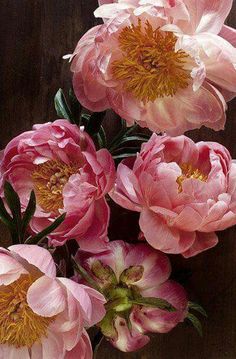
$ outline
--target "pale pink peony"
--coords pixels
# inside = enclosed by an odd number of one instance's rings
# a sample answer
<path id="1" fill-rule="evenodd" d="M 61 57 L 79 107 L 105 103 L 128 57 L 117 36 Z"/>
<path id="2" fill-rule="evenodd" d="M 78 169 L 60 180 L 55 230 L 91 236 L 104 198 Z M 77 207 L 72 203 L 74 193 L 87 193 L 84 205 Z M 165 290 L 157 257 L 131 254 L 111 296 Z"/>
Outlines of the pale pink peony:
<path id="1" fill-rule="evenodd" d="M 20 196 L 23 211 L 27 204 L 31 190 L 35 190 L 37 201 L 37 207 L 35 215 L 30 224 L 32 232 L 37 233 L 47 226 L 62 213 L 66 212 L 66 219 L 49 237 L 52 245 L 62 245 L 69 239 L 76 239 L 82 248 L 96 249 L 101 247 L 107 239 L 107 230 L 110 211 L 105 199 L 105 196 L 114 184 L 115 171 L 113 159 L 106 149 L 96 150 L 93 142 L 86 132 L 65 120 L 57 120 L 56 122 L 39 125 L 34 125 L 33 130 L 24 133 L 13 139 L 3 151 L 0 170 L 1 176 L 1 188 L 3 197 L 3 185 L 5 180 L 9 181 Z"/>
<path id="2" fill-rule="evenodd" d="M 0 248 L 0 350 L 0 358 L 23 359 L 92 359 L 92 353 L 90 341 L 84 327 L 92 326 L 103 318 L 105 314 L 104 304 L 106 299 L 99 293 L 93 289 L 75 282 L 69 279 L 56 277 L 56 267 L 51 255 L 46 249 L 33 245 L 13 245 L 7 249 Z"/>
<path id="3" fill-rule="evenodd" d="M 90 254 L 79 250 L 77 254 L 77 259 L 84 268 L 93 278 L 102 289 L 106 296 L 107 302 L 107 313 L 103 320 L 99 325 L 103 333 L 113 345 L 122 351 L 127 352 L 134 351 L 139 349 L 149 342 L 149 337 L 145 334 L 149 332 L 156 333 L 166 333 L 173 329 L 178 323 L 183 321 L 187 315 L 188 311 L 188 304 L 186 292 L 182 286 L 175 282 L 169 279 L 171 271 L 171 266 L 167 256 L 160 252 L 153 249 L 146 244 L 128 244 L 122 241 L 114 241 L 107 244 L 107 252 L 96 254 Z M 154 298 L 164 299 L 176 309 L 172 312 L 154 307 L 137 304 L 140 299 L 142 303 L 148 298 Z M 126 320 L 127 316 L 129 317 L 129 326 Z"/>
<path id="4" fill-rule="evenodd" d="M 149 141 L 142 145 L 141 151 L 135 159 L 129 159 L 120 164 L 117 171 L 117 180 L 114 191 L 111 192 L 111 197 L 121 206 L 131 210 L 140 212 L 139 224 L 144 236 L 151 246 L 166 253 L 181 254 L 185 257 L 193 256 L 216 245 L 218 241 L 215 231 L 222 230 L 236 224 L 236 166 L 226 148 L 215 142 L 200 142 L 196 144 L 186 136 L 172 138 L 168 136 L 160 136 L 153 134 Z"/>
<path id="5" fill-rule="evenodd" d="M 234 97 L 236 92 L 236 30 L 223 25 L 232 5 L 232 0 L 199 1 L 193 0 L 120 0 L 114 1 L 100 0 L 100 6 L 95 12 L 95 17 L 102 17 L 105 23 L 89 30 L 80 40 L 72 56 L 72 66 L 74 90 L 78 99 L 84 106 L 93 111 L 100 111 L 111 108 L 122 117 L 131 125 L 136 121 L 140 126 L 148 128 L 156 132 L 166 132 L 170 134 L 181 134 L 187 130 L 198 128 L 204 125 L 215 130 L 224 129 L 225 119 L 226 102 Z"/>

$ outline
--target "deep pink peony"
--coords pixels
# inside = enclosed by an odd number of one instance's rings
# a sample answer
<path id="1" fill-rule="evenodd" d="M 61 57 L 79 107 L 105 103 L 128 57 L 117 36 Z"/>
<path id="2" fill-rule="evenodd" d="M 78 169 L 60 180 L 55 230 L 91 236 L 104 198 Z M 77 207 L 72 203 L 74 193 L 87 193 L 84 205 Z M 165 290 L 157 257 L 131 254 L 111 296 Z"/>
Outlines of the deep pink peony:
<path id="1" fill-rule="evenodd" d="M 182 286 L 175 282 L 169 279 L 171 271 L 171 266 L 168 258 L 164 254 L 153 249 L 146 244 L 138 244 L 134 245 L 128 244 L 122 241 L 114 241 L 107 244 L 107 252 L 96 254 L 91 254 L 78 250 L 77 259 L 84 268 L 92 275 L 107 297 L 107 313 L 103 320 L 99 324 L 103 333 L 113 345 L 122 351 L 127 352 L 134 351 L 139 349 L 149 342 L 149 337 L 145 334 L 149 332 L 156 333 L 164 333 L 168 332 L 185 319 L 188 312 L 188 304 L 186 292 Z M 177 310 L 170 312 L 156 307 L 141 305 L 146 301 L 151 298 L 155 300 L 157 298 L 165 300 L 173 306 Z M 129 317 L 129 322 L 125 320 Z"/>
<path id="2" fill-rule="evenodd" d="M 71 69 L 74 74 L 73 79 L 75 93 L 81 103 L 90 110 L 101 111 L 110 107 L 131 125 L 136 120 L 140 126 L 147 127 L 156 132 L 166 132 L 170 134 L 181 134 L 187 130 L 198 128 L 204 125 L 215 130 L 224 129 L 225 119 L 226 101 L 234 97 L 236 92 L 236 48 L 236 30 L 223 25 L 232 5 L 232 0 L 199 1 L 193 0 L 120 0 L 114 1 L 100 0 L 100 6 L 95 12 L 95 17 L 102 17 L 105 23 L 89 30 L 79 42 L 71 58 L 73 59 Z"/>
<path id="3" fill-rule="evenodd" d="M 236 224 L 236 165 L 225 147 L 217 143 L 211 142 L 200 142 L 196 144 L 185 136 L 181 136 L 173 138 L 166 136 L 160 136 L 153 134 L 149 141 L 142 145 L 141 151 L 134 160 L 129 159 L 120 164 L 117 171 L 117 180 L 114 191 L 110 193 L 113 200 L 122 206 L 131 210 L 140 212 L 139 224 L 144 236 L 151 246 L 166 253 L 181 253 L 185 257 L 193 256 L 216 245 L 218 241 L 215 231 L 222 230 Z"/>
<path id="4" fill-rule="evenodd" d="M 71 124 L 66 120 L 57 120 L 56 122 L 39 125 L 34 125 L 33 130 L 24 133 L 13 139 L 3 151 L 0 170 L 1 174 L 1 188 L 3 197 L 3 185 L 5 180 L 9 180 L 20 197 L 23 211 L 27 204 L 31 190 L 35 190 L 37 201 L 37 207 L 35 215 L 30 225 L 33 232 L 37 233 L 47 226 L 60 214 L 66 212 L 66 219 L 49 237 L 53 245 L 61 245 L 70 238 L 79 241 L 81 247 L 89 250 L 100 248 L 107 239 L 107 229 L 110 211 L 105 199 L 105 196 L 112 187 L 114 182 L 115 172 L 113 159 L 107 150 L 96 150 L 93 142 L 86 132 Z"/>
<path id="5" fill-rule="evenodd" d="M 76 283 L 69 279 L 56 277 L 56 267 L 51 255 L 46 249 L 33 245 L 15 245 L 6 250 L 0 247 L 0 260 L 1 264 L 0 273 L 0 358 L 23 359 L 92 359 L 92 353 L 90 341 L 84 327 L 92 326 L 103 318 L 105 314 L 104 304 L 105 300 L 103 296 L 93 289 Z"/>

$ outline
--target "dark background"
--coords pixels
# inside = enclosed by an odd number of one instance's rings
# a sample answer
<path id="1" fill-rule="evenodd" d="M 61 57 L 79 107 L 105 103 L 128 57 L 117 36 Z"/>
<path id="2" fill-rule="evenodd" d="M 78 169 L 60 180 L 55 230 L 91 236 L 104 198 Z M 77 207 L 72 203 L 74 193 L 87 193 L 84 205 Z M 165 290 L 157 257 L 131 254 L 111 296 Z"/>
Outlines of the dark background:
<path id="1" fill-rule="evenodd" d="M 97 0 L 0 0 L 0 148 L 4 148 L 8 141 L 23 131 L 31 129 L 32 124 L 56 120 L 53 102 L 53 97 L 59 87 L 66 88 L 70 86 L 71 76 L 68 63 L 62 59 L 63 54 L 71 53 L 82 34 L 97 22 L 93 17 L 93 12 L 97 5 Z M 124 354 L 114 349 L 107 343 L 103 343 L 98 355 L 99 359 L 107 358 L 114 359 L 201 359 L 236 359 L 236 231 L 234 227 L 220 234 L 220 244 L 215 248 L 188 260 L 175 256 L 174 261 L 174 267 L 192 271 L 192 275 L 185 284 L 190 296 L 202 304 L 208 312 L 208 319 L 203 321 L 204 335 L 201 339 L 195 330 L 185 324 L 181 324 L 169 334 L 155 335 L 150 344 L 138 353 Z M 232 101 L 229 106 L 226 130 L 216 133 L 206 129 L 193 132 L 189 135 L 196 140 L 210 140 L 217 141 L 227 146 L 233 157 L 236 158 L 236 101 Z M 229 25 L 236 27 L 236 0 L 228 20 Z M 7 235 L 4 229 L 0 226 L 1 242 L 5 244 Z M 110 121 L 109 126 L 114 126 L 114 121 Z"/>

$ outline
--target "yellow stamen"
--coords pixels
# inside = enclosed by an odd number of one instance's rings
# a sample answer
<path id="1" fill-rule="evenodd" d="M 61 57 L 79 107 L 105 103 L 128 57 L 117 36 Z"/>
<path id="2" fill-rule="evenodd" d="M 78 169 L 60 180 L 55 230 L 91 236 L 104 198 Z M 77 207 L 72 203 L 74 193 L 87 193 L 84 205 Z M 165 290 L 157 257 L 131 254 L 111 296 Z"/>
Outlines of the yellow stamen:
<path id="1" fill-rule="evenodd" d="M 79 164 L 67 164 L 61 161 L 57 160 L 51 160 L 42 164 L 36 165 L 32 175 L 35 190 L 37 199 L 37 203 L 41 206 L 41 208 L 47 212 L 57 212 L 59 208 L 63 208 L 63 199 L 62 192 L 65 185 L 68 181 L 70 176 L 79 172 Z"/>
<path id="2" fill-rule="evenodd" d="M 123 90 L 133 94 L 135 98 L 146 103 L 149 101 L 153 102 L 158 98 L 162 98 L 166 96 L 173 96 L 179 89 L 183 89 L 187 87 L 191 78 L 189 71 L 184 68 L 185 64 L 189 57 L 183 50 L 175 51 L 175 45 L 177 41 L 177 37 L 171 32 L 165 32 L 158 29 L 154 30 L 151 24 L 147 21 L 143 28 L 140 19 L 138 25 L 134 25 L 126 27 L 122 30 L 119 36 L 119 46 L 123 54 L 122 58 L 113 62 L 112 67 L 112 72 L 114 79 L 122 81 Z"/>
<path id="3" fill-rule="evenodd" d="M 183 163 L 180 167 L 182 171 L 182 175 L 178 177 L 176 181 L 179 186 L 179 192 L 182 192 L 182 184 L 185 179 L 190 178 L 196 179 L 201 181 L 206 182 L 208 178 L 208 176 L 202 173 L 198 168 L 194 168 L 191 164 L 185 163 Z"/>
<path id="4" fill-rule="evenodd" d="M 18 280 L 7 286 L 0 286 L 0 344 L 4 344 L 11 345 L 18 348 L 26 345 L 29 349 L 35 342 L 40 343 L 42 337 L 47 335 L 47 328 L 55 319 L 55 317 L 48 318 L 46 317 L 42 317 L 33 312 L 31 308 L 28 306 L 27 299 L 27 292 L 34 280 L 32 279 L 30 275 L 22 275 Z"/>

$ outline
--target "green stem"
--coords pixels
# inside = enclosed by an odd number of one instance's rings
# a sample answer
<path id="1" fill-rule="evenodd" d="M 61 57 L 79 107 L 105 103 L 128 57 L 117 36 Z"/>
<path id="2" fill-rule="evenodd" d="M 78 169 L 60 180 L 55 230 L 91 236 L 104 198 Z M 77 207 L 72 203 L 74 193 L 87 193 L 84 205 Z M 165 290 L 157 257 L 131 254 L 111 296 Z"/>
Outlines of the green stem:
<path id="1" fill-rule="evenodd" d="M 79 273 L 86 281 L 91 287 L 95 289 L 101 293 L 102 293 L 102 289 L 100 287 L 96 282 L 83 268 L 83 267 L 78 264 L 74 258 L 73 256 L 72 258 L 72 262 L 73 266 L 77 273 Z"/>

